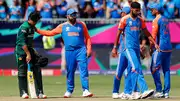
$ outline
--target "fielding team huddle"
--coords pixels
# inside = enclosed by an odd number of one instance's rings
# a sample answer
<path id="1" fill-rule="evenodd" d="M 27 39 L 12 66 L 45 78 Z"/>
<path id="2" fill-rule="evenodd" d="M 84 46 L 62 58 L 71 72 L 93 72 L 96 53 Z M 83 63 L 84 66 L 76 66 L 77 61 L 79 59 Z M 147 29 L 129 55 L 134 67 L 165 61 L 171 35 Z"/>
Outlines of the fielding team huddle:
<path id="1" fill-rule="evenodd" d="M 140 4 L 137 2 L 132 2 L 131 7 L 123 7 L 121 14 L 122 17 L 119 24 L 116 38 L 112 52 L 112 57 L 119 57 L 119 59 L 113 86 L 112 98 L 133 99 L 144 99 L 149 97 L 153 95 L 156 97 L 162 97 L 169 98 L 170 84 L 170 60 L 172 48 L 170 41 L 170 35 L 168 25 L 168 20 L 161 16 L 159 4 L 154 4 L 150 7 L 152 14 L 157 17 L 153 20 L 153 27 L 152 36 L 146 28 L 144 20 L 139 16 L 140 12 Z M 67 76 L 66 85 L 67 83 L 67 89 L 64 95 L 64 98 L 70 98 L 74 90 L 74 76 L 76 68 L 79 67 L 81 83 L 83 92 L 82 97 L 91 97 L 94 95 L 89 91 L 88 70 L 88 65 L 87 60 L 91 55 L 91 42 L 85 22 L 78 21 L 76 20 L 77 14 L 76 10 L 71 8 L 67 12 L 67 19 L 68 21 L 59 25 L 51 31 L 40 30 L 35 27 L 36 23 L 40 20 L 41 16 L 40 16 L 39 12 L 34 12 L 29 15 L 28 21 L 23 23 L 20 27 L 17 35 L 16 48 L 15 52 L 18 65 L 18 76 L 20 95 L 23 98 L 29 98 L 28 94 L 27 85 L 27 68 L 29 63 L 32 69 L 33 68 L 36 90 L 37 98 L 47 98 L 43 91 L 43 86 L 42 82 L 41 69 L 35 64 L 37 64 L 33 58 L 38 54 L 32 47 L 33 40 L 33 36 L 35 31 L 40 34 L 46 36 L 53 36 L 57 34 L 61 34 L 64 42 L 65 48 L 65 52 Z M 151 71 L 153 76 L 156 87 L 156 92 L 153 90 L 149 90 L 143 75 L 140 60 L 140 49 L 146 46 L 140 46 L 139 38 L 140 30 L 142 30 L 146 35 L 151 42 L 151 52 L 153 50 Z M 125 78 L 125 88 L 123 93 L 119 94 L 120 83 L 123 73 Z M 162 90 L 162 87 L 159 70 L 161 66 L 165 77 L 164 90 Z M 117 47 L 120 40 L 119 51 L 117 51 Z"/>

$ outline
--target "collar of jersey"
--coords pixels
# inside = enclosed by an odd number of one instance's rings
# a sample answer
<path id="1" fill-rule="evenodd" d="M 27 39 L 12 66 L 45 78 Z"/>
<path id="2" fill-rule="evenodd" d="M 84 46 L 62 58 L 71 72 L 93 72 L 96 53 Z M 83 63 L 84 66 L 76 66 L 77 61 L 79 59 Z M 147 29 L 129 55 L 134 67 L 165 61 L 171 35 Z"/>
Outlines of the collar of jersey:
<path id="1" fill-rule="evenodd" d="M 135 21 L 136 20 L 138 16 L 135 18 L 133 18 L 129 13 L 130 18 Z"/>
<path id="2" fill-rule="evenodd" d="M 68 23 L 72 26 L 76 25 L 77 21 L 76 21 L 74 25 L 72 24 L 68 21 L 66 22 Z"/>

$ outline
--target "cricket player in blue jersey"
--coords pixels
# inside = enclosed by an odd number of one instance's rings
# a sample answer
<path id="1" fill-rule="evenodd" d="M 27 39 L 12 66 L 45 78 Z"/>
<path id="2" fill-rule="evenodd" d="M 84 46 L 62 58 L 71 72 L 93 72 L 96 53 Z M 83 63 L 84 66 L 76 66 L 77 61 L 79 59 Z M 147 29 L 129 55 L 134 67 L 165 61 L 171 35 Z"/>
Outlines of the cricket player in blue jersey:
<path id="1" fill-rule="evenodd" d="M 129 99 L 130 96 L 132 92 L 131 76 L 131 67 L 130 63 L 128 63 L 128 67 L 127 68 L 125 67 L 122 68 L 126 68 L 124 72 L 124 81 L 125 79 L 124 83 L 125 81 L 124 88 L 124 92 L 120 94 L 119 95 L 120 80 L 121 79 L 118 79 L 115 75 L 114 80 L 113 91 L 112 98 L 117 99 L 119 98 L 124 99 Z M 124 47 L 123 34 L 121 34 L 120 39 L 119 54 L 119 58 L 121 54 L 123 52 L 125 48 Z M 122 17 L 130 13 L 130 7 L 123 7 L 121 11 L 121 15 Z M 122 71 L 118 71 L 121 69 L 119 69 L 120 65 L 118 60 L 118 65 L 116 69 L 116 75 L 117 75 Z"/>
<path id="2" fill-rule="evenodd" d="M 156 51 L 153 52 L 152 59 L 151 71 L 153 76 L 156 88 L 156 92 L 154 96 L 154 97 L 158 97 L 158 98 L 162 97 L 169 98 L 170 84 L 170 64 L 172 48 L 170 37 L 169 24 L 168 19 L 167 19 L 163 16 L 160 13 L 161 8 L 160 4 L 154 3 L 156 4 L 151 5 L 150 7 L 152 14 L 156 16 L 157 17 L 153 20 L 152 33 L 153 38 L 156 40 L 157 44 L 159 44 L 160 48 L 160 52 Z M 160 77 L 160 73 L 159 72 L 160 68 L 162 68 L 164 75 L 164 90 L 162 90 L 162 86 Z"/>
<path id="3" fill-rule="evenodd" d="M 117 57 L 117 47 L 120 35 L 121 35 L 122 31 L 124 31 L 124 37 L 123 35 L 124 40 L 125 50 L 121 53 L 119 61 L 120 61 L 119 66 L 120 72 L 116 77 L 120 80 L 125 69 L 126 68 L 123 68 L 128 66 L 128 60 L 130 63 L 132 68 L 131 70 L 132 84 L 132 90 L 134 93 L 137 88 L 137 83 L 139 86 L 139 88 L 142 94 L 143 95 L 137 94 L 139 95 L 132 95 L 132 99 L 146 98 L 154 94 L 154 90 L 148 90 L 148 87 L 145 81 L 142 71 L 140 60 L 140 45 L 139 38 L 140 30 L 141 30 L 147 35 L 149 40 L 153 43 L 158 51 L 159 51 L 159 47 L 152 37 L 148 30 L 147 29 L 144 21 L 141 17 L 137 16 L 140 14 L 140 4 L 137 2 L 132 2 L 131 5 L 131 13 L 123 17 L 120 21 L 118 28 L 120 30 L 118 30 L 116 38 L 112 52 L 112 56 L 115 57 Z"/>
<path id="4" fill-rule="evenodd" d="M 50 31 L 46 31 L 37 29 L 37 32 L 43 35 L 50 36 L 56 35 L 57 34 L 61 34 L 64 41 L 65 49 L 65 55 L 67 66 L 66 64 L 67 74 L 67 90 L 65 94 L 64 93 L 64 98 L 70 98 L 74 90 L 74 74 L 77 67 L 77 65 L 78 65 L 80 72 L 80 76 L 82 85 L 83 93 L 82 97 L 92 97 L 93 95 L 93 94 L 89 92 L 89 85 L 88 74 L 87 59 L 91 54 L 91 42 L 90 37 L 88 33 L 88 30 L 85 23 L 80 21 L 76 21 L 77 12 L 74 9 L 70 8 L 67 12 L 67 17 L 68 21 L 64 23 L 61 24 L 54 29 Z"/>

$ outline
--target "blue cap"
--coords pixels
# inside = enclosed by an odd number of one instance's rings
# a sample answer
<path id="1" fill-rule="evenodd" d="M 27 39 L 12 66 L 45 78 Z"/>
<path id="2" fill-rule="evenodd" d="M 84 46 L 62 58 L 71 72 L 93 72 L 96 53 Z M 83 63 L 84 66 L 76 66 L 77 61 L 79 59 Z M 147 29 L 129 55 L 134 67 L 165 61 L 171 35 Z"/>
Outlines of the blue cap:
<path id="1" fill-rule="evenodd" d="M 68 8 L 67 15 L 69 15 L 74 13 L 78 13 L 77 12 L 75 9 L 71 8 L 69 10 Z"/>
<path id="2" fill-rule="evenodd" d="M 161 5 L 157 3 L 153 3 L 152 5 L 149 5 L 150 10 L 151 9 L 155 9 L 159 11 L 161 11 Z"/>
<path id="3" fill-rule="evenodd" d="M 126 12 L 124 13 L 128 14 L 130 13 L 130 7 L 123 7 L 122 10 L 122 12 Z"/>

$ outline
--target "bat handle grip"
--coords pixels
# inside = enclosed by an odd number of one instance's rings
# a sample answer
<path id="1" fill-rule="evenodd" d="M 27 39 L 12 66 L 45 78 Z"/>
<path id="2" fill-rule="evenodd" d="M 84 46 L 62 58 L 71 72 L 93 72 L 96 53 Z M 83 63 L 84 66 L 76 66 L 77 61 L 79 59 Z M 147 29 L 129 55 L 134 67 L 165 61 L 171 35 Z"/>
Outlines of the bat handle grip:
<path id="1" fill-rule="evenodd" d="M 29 62 L 27 65 L 28 67 L 28 71 L 31 71 L 31 67 Z"/>

